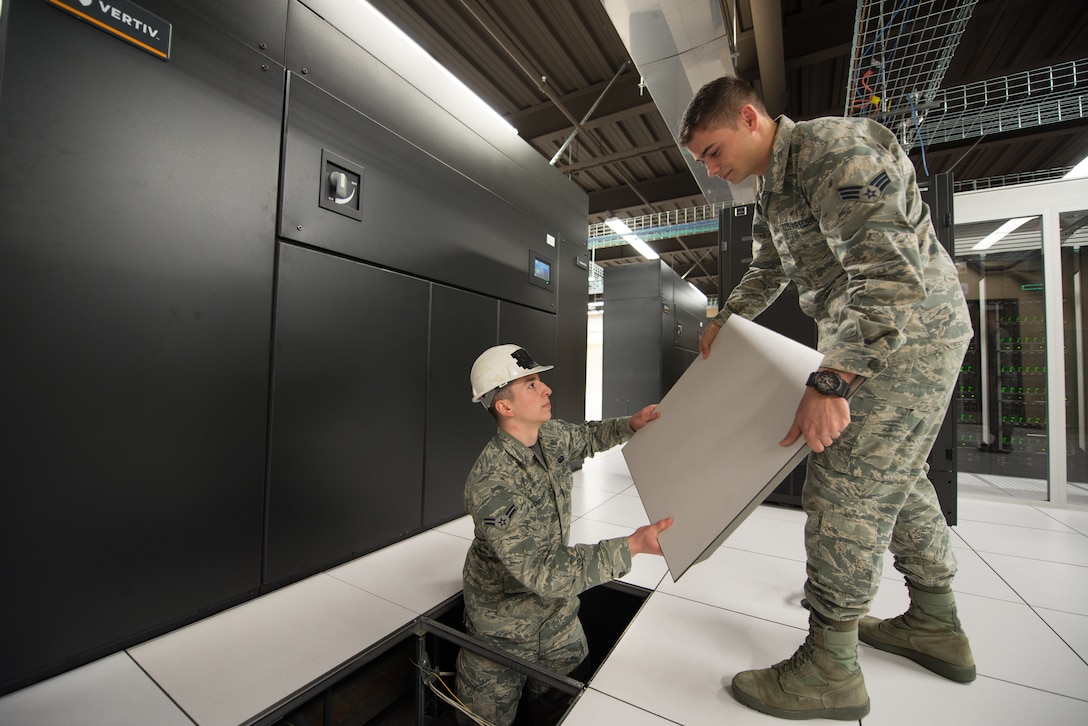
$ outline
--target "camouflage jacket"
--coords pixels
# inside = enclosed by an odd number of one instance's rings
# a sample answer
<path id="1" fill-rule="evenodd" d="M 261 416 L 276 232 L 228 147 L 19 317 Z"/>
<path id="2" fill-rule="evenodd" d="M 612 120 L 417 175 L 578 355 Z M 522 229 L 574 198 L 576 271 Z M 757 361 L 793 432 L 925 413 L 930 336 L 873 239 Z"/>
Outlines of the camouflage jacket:
<path id="1" fill-rule="evenodd" d="M 779 120 L 766 176 L 759 179 L 753 230 L 753 262 L 724 305 L 725 311 L 751 319 L 764 310 L 792 280 L 796 285 L 802 310 L 816 320 L 824 366 L 872 377 L 887 367 L 889 356 L 917 357 L 936 346 L 960 343 L 973 335 L 956 268 L 934 232 L 928 207 L 923 203 L 916 184 L 914 166 L 889 130 L 872 120 L 827 118 L 797 123 L 783 116 Z"/>
<path id="2" fill-rule="evenodd" d="M 554 420 L 542 424 L 538 439 L 547 464 L 541 463 L 533 451 L 500 429 L 480 454 L 466 482 L 465 505 L 473 519 L 475 536 L 464 565 L 465 607 L 520 598 L 522 606 L 544 605 L 543 600 L 570 599 L 587 588 L 624 576 L 631 568 L 630 546 L 626 537 L 607 540 L 594 545 L 580 544 L 568 546 L 571 521 L 572 459 L 582 459 L 620 444 L 632 437 L 627 417 L 577 424 Z M 509 613 L 523 608 L 506 608 Z"/>

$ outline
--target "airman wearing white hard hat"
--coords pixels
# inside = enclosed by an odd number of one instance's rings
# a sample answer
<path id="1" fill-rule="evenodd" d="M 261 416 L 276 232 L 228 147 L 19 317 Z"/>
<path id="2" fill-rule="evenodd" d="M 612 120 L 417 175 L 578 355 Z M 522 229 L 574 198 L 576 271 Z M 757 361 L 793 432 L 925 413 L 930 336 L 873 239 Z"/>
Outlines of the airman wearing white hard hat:
<path id="1" fill-rule="evenodd" d="M 506 344 L 490 348 L 480 355 L 473 365 L 470 374 L 473 397 L 471 402 L 480 403 L 486 408 L 490 408 L 495 393 L 513 381 L 525 376 L 551 370 L 554 366 L 537 364 L 525 349 L 518 345 Z"/>
<path id="2" fill-rule="evenodd" d="M 470 375 L 474 403 L 484 404 L 496 421 L 498 430 L 474 463 L 465 486 L 465 509 L 473 519 L 474 537 L 462 569 L 465 632 L 480 642 L 578 680 L 588 679 L 588 641 L 578 619 L 578 594 L 587 588 L 623 577 L 631 570 L 633 556 L 641 553 L 661 555 L 658 535 L 673 522 L 668 518 L 638 528 L 627 537 L 617 537 L 590 544 L 567 545 L 572 515 L 573 463 L 618 446 L 659 416 L 654 405 L 646 406 L 635 415 L 592 422 L 569 423 L 552 417 L 551 389 L 538 375 L 553 368 L 536 362 L 523 347 L 509 344 L 488 348 L 473 364 Z M 511 726 L 523 694 L 533 722 L 555 723 L 567 708 L 569 698 L 549 692 L 542 683 L 464 647 L 458 655 L 456 690 L 464 722 Z"/>

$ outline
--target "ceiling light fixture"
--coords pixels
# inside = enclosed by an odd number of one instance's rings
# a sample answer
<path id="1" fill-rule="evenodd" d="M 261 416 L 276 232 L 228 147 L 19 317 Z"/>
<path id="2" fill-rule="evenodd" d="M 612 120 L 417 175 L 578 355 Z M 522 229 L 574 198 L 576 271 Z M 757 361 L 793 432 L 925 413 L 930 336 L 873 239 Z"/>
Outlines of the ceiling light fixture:
<path id="1" fill-rule="evenodd" d="M 1088 157 L 1085 157 L 1063 176 L 1063 180 L 1068 179 L 1072 179 L 1088 177 Z"/>
<path id="2" fill-rule="evenodd" d="M 390 30 L 410 46 L 415 48 L 421 57 L 426 59 L 430 64 L 452 82 L 455 86 L 460 88 L 479 103 L 514 135 L 518 135 L 518 130 L 493 108 L 459 79 L 452 72 L 433 57 L 397 25 L 374 7 L 364 0 L 358 0 L 359 5 L 361 5 Z"/>
<path id="3" fill-rule="evenodd" d="M 996 230 L 988 235 L 973 247 L 971 251 L 982 251 L 988 249 L 1010 233 L 1021 226 L 1025 223 L 1035 218 L 1033 217 L 1023 217 L 1021 218 L 1014 218 L 1009 220 L 1003 224 Z"/>
<path id="4" fill-rule="evenodd" d="M 614 217 L 605 220 L 605 223 L 640 253 L 649 260 L 657 260 L 660 256 L 644 241 L 640 238 L 620 219 Z"/>

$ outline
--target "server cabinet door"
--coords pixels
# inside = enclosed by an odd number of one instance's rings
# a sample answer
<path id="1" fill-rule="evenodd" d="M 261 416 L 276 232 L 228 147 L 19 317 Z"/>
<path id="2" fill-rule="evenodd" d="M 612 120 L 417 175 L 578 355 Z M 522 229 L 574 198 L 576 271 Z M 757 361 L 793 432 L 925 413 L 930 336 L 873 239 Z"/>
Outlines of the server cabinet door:
<path id="1" fill-rule="evenodd" d="M 431 299 L 430 351 L 428 364 L 426 458 L 423 509 L 423 526 L 429 527 L 464 513 L 464 487 L 468 472 L 480 452 L 496 430 L 496 422 L 481 405 L 471 403 L 470 369 L 473 363 L 482 352 L 497 343 L 498 300 L 434 284 Z"/>
<path id="2" fill-rule="evenodd" d="M 420 527 L 424 452 L 428 283 L 341 258 L 283 243 L 280 252 L 275 335 L 271 447 L 265 584 L 272 584 L 305 575 L 390 543 Z"/>
<path id="3" fill-rule="evenodd" d="M 705 295 L 693 289 L 689 283 L 670 269 L 669 273 L 672 280 L 672 298 L 671 323 L 673 327 L 672 351 L 663 351 L 663 363 L 665 370 L 663 377 L 660 399 L 665 395 L 686 371 L 698 356 L 699 342 L 707 320 L 707 301 Z"/>
<path id="4" fill-rule="evenodd" d="M 0 493 L 3 602 L 0 606 L 0 693 L 110 653 L 253 593 L 260 585 L 275 208 L 282 109 L 282 73 L 261 71 L 268 59 L 201 22 L 179 6 L 169 11 L 175 41 L 169 62 L 163 62 L 43 2 L 3 2 L 3 22 L 8 23 L 0 104 L 0 331 L 0 407 L 5 424 L 0 443 Z"/>
<path id="5" fill-rule="evenodd" d="M 663 313 L 664 302 L 656 296 L 605 301 L 602 360 L 602 416 L 606 418 L 630 415 L 647 405 L 659 402 L 663 394 L 665 370 L 664 360 L 673 356 L 672 336 L 673 316 Z"/>

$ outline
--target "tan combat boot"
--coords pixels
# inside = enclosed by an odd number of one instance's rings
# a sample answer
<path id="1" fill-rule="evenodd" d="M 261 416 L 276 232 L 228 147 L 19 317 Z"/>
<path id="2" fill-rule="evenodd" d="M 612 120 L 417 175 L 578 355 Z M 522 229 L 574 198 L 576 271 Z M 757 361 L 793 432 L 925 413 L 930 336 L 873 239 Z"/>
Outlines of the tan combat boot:
<path id="1" fill-rule="evenodd" d="M 741 703 L 755 710 L 782 718 L 798 720 L 818 718 L 857 721 L 869 713 L 870 704 L 863 676 L 856 660 L 858 631 L 854 629 L 844 631 L 826 630 L 812 624 L 808 638 L 791 658 L 766 669 L 740 672 L 732 680 L 732 690 L 735 698 Z"/>
<path id="2" fill-rule="evenodd" d="M 968 683 L 976 679 L 976 669 L 968 639 L 961 627 L 956 612 L 953 592 L 935 593 L 922 591 L 908 584 L 911 602 L 907 612 L 893 619 L 883 620 L 867 616 L 859 622 L 859 637 L 861 641 L 881 650 L 906 657 L 944 677 L 957 682 Z"/>

